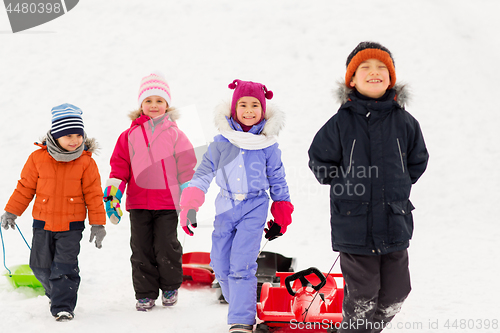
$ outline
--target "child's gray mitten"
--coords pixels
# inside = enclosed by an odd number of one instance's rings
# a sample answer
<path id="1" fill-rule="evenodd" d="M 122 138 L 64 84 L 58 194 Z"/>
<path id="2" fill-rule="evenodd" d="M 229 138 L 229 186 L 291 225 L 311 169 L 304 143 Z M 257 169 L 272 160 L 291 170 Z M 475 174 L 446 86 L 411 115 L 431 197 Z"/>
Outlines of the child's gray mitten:
<path id="1" fill-rule="evenodd" d="M 95 236 L 95 244 L 98 249 L 102 248 L 102 241 L 105 237 L 106 233 L 104 225 L 92 225 L 91 228 L 90 234 L 90 238 L 89 242 L 92 242 Z"/>
<path id="2" fill-rule="evenodd" d="M 14 230 L 16 225 L 15 220 L 17 217 L 17 216 L 9 212 L 5 212 L 1 217 L 1 227 L 2 227 L 6 230 L 8 230 L 9 226 Z"/>

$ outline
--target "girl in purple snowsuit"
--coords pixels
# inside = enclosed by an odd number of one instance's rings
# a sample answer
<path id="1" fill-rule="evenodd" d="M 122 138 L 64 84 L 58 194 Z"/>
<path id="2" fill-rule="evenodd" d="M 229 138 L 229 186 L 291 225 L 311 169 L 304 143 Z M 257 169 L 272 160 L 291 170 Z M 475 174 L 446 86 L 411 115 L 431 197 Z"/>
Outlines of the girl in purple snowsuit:
<path id="1" fill-rule="evenodd" d="M 283 125 L 284 116 L 281 112 L 272 108 L 266 109 L 266 98 L 271 99 L 273 95 L 263 84 L 247 81 L 235 80 L 228 87 L 234 91 L 231 105 L 225 104 L 216 109 L 215 122 L 221 134 L 215 137 L 189 185 L 182 193 L 181 201 L 180 223 L 186 233 L 192 237 L 193 233 L 189 226 L 196 227 L 196 212 L 203 203 L 210 184 L 214 177 L 221 190 L 216 199 L 216 213 L 212 238 L 211 263 L 225 299 L 229 302 L 228 322 L 231 326 L 230 332 L 251 332 L 255 323 L 257 279 L 255 275 L 257 268 L 256 260 L 259 252 L 261 239 L 268 213 L 269 201 L 268 189 L 273 203 L 270 209 L 275 221 L 269 220 L 265 238 L 273 239 L 284 234 L 291 221 L 291 214 L 293 210 L 277 140 L 277 135 Z"/>

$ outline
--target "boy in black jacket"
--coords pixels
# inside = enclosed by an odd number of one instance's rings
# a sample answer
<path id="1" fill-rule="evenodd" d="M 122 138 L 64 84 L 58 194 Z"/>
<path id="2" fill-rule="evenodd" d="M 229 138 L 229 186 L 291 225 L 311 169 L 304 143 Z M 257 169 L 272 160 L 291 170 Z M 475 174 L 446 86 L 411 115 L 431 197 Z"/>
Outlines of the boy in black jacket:
<path id="1" fill-rule="evenodd" d="M 333 251 L 340 251 L 341 267 L 346 284 L 343 307 L 343 319 L 339 332 L 380 332 L 399 310 L 411 289 L 410 282 L 407 251 L 413 230 L 413 221 L 411 212 L 414 208 L 409 199 L 411 187 L 425 171 L 428 160 L 428 154 L 419 124 L 404 108 L 406 93 L 404 86 L 395 86 L 396 78 L 394 63 L 390 51 L 382 45 L 372 42 L 362 42 L 347 56 L 345 84 L 341 84 L 338 95 L 342 104 L 339 110 L 317 133 L 309 150 L 309 166 L 320 183 L 330 185 L 331 233 Z"/>

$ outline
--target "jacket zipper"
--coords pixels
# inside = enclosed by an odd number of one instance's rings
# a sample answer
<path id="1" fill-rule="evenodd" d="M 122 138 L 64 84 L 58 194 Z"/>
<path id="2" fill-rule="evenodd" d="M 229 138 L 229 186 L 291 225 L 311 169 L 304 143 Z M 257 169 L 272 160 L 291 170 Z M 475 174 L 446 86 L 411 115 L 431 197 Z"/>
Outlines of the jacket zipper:
<path id="1" fill-rule="evenodd" d="M 354 139 L 351 150 L 350 155 L 349 165 L 347 175 L 350 173 L 352 165 L 352 158 L 355 145 L 356 141 L 356 139 Z"/>
<path id="2" fill-rule="evenodd" d="M 399 138 L 397 138 L 397 141 L 399 152 L 403 173 L 405 172 L 405 169 L 402 155 L 400 143 Z"/>

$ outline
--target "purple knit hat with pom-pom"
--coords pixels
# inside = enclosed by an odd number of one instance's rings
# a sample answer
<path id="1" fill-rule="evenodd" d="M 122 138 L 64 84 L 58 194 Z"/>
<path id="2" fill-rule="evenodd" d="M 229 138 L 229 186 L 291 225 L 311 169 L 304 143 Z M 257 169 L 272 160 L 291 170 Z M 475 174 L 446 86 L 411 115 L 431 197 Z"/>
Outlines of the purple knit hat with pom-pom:
<path id="1" fill-rule="evenodd" d="M 248 81 L 244 81 L 236 79 L 228 85 L 229 88 L 235 90 L 233 94 L 231 106 L 231 115 L 233 119 L 236 119 L 236 105 L 239 99 L 243 97 L 248 96 L 257 98 L 260 102 L 262 107 L 262 118 L 264 117 L 266 109 L 266 99 L 272 99 L 273 95 L 272 91 L 268 91 L 265 85 L 259 83 Z"/>

